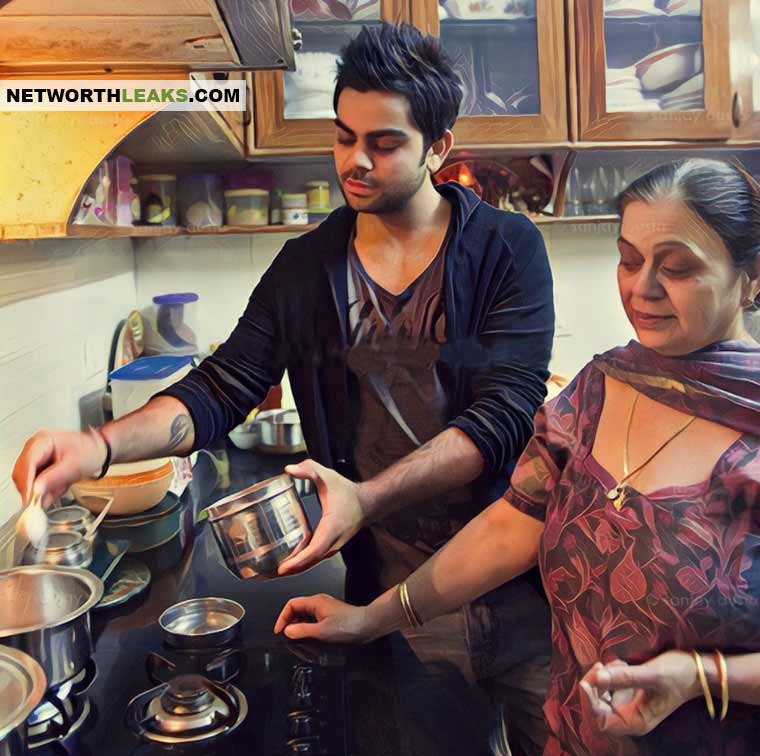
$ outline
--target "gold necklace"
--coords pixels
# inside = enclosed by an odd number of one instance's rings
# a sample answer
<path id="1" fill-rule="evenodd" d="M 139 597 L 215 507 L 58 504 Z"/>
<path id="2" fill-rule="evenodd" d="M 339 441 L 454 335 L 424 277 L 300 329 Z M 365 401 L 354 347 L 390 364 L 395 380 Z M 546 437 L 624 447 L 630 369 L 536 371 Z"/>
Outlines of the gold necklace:
<path id="1" fill-rule="evenodd" d="M 655 451 L 633 470 L 629 472 L 629 445 L 633 417 L 640 393 L 636 392 L 628 414 L 623 459 L 623 476 L 619 482 L 607 492 L 607 498 L 612 501 L 616 510 L 620 511 L 625 504 L 626 490 L 625 483 L 639 472 L 648 464 L 669 444 L 689 428 L 697 418 L 693 416 L 680 428 L 662 443 Z"/>

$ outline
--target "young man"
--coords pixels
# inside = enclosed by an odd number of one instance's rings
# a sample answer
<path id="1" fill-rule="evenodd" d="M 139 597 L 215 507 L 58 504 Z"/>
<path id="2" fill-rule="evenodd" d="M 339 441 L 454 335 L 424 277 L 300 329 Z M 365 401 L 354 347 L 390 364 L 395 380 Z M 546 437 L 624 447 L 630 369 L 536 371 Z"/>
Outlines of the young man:
<path id="1" fill-rule="evenodd" d="M 335 166 L 347 204 L 310 233 L 287 242 L 252 294 L 247 308 L 227 342 L 193 372 L 139 410 L 90 434 L 41 431 L 28 441 L 13 476 L 26 502 L 33 487 L 51 497 L 60 495 L 73 481 L 99 473 L 109 444 L 113 462 L 192 452 L 223 436 L 265 397 L 287 368 L 311 459 L 289 471 L 316 482 L 324 514 L 310 544 L 283 566 L 283 574 L 303 570 L 340 549 L 347 564 L 347 597 L 363 602 L 407 576 L 507 487 L 511 467 L 532 433 L 533 416 L 544 397 L 554 323 L 551 275 L 541 235 L 527 218 L 493 209 L 456 183 L 434 187 L 431 177 L 447 159 L 461 96 L 458 79 L 435 40 L 408 26 L 383 25 L 364 29 L 344 50 L 335 88 Z M 544 732 L 541 714 L 549 639 L 547 607 L 528 577 L 515 580 L 466 610 L 408 635 L 421 659 L 448 658 L 472 678 L 501 674 L 524 716 L 510 710 L 510 726 L 525 740 L 524 752 L 540 752 Z"/>

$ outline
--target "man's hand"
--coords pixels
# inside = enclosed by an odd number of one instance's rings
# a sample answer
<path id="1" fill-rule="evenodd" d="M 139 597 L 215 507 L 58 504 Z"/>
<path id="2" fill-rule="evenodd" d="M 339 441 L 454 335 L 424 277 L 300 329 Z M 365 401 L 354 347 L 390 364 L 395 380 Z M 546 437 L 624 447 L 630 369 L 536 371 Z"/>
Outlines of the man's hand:
<path id="1" fill-rule="evenodd" d="M 700 694 L 695 662 L 689 653 L 675 650 L 665 652 L 641 665 L 631 666 L 619 659 L 606 665 L 598 662 L 593 666 L 580 682 L 581 688 L 589 699 L 599 730 L 615 736 L 641 736 L 648 733 L 683 704 Z"/>
<path id="2" fill-rule="evenodd" d="M 285 472 L 295 478 L 311 480 L 315 485 L 322 506 L 322 517 L 310 541 L 282 564 L 279 569 L 279 575 L 288 575 L 303 571 L 336 553 L 364 525 L 364 514 L 360 497 L 359 485 L 342 476 L 338 473 L 311 460 L 306 460 L 300 464 L 286 466 Z"/>
<path id="3" fill-rule="evenodd" d="M 53 500 L 64 494 L 72 484 L 84 479 L 91 478 L 99 473 L 106 457 L 105 442 L 94 433 L 43 430 L 36 433 L 26 442 L 16 462 L 12 477 L 25 505 L 30 501 L 33 491 L 41 495 L 43 506 L 48 507 Z"/>

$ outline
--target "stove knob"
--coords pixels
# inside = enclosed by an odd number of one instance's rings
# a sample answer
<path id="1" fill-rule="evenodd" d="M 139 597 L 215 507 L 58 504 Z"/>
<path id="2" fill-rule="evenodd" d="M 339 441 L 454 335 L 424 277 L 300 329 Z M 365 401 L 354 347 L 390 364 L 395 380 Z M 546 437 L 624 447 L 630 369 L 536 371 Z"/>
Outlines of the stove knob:
<path id="1" fill-rule="evenodd" d="M 314 682 L 314 671 L 312 667 L 305 665 L 298 665 L 294 667 L 292 675 L 292 682 L 293 686 L 304 685 L 311 687 Z"/>
<path id="2" fill-rule="evenodd" d="M 302 739 L 295 739 L 288 741 L 286 753 L 293 756 L 318 756 L 320 753 L 319 743 L 317 738 L 304 738 Z"/>
<path id="3" fill-rule="evenodd" d="M 300 712 L 293 712 L 288 715 L 288 730 L 290 737 L 296 739 L 314 736 L 319 732 L 320 723 L 318 719 L 312 715 Z"/>
<path id="4" fill-rule="evenodd" d="M 290 702 L 293 708 L 297 710 L 309 710 L 317 708 L 318 697 L 313 691 L 293 691 Z"/>
<path id="5" fill-rule="evenodd" d="M 316 708 L 318 699 L 315 689 L 315 676 L 312 668 L 307 666 L 297 666 L 293 672 L 292 679 L 291 704 L 293 708 L 299 710 Z"/>

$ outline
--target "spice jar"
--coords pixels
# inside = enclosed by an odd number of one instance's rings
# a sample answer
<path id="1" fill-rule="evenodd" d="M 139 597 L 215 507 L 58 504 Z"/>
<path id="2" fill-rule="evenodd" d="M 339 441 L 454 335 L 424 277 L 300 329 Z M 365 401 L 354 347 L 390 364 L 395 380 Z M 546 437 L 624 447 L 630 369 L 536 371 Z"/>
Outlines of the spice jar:
<path id="1" fill-rule="evenodd" d="M 306 225 L 308 222 L 308 212 L 307 195 L 304 193 L 297 193 L 293 194 L 282 194 L 282 222 L 286 225 Z"/>

